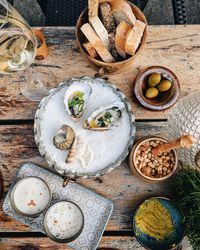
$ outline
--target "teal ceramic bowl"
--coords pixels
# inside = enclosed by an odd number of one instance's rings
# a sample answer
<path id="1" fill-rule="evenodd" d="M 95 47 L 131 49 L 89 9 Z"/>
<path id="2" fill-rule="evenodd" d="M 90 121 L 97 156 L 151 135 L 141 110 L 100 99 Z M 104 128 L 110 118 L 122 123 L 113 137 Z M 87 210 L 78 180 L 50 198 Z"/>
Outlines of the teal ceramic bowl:
<path id="1" fill-rule="evenodd" d="M 133 222 L 133 230 L 136 238 L 143 247 L 150 250 L 168 250 L 175 249 L 181 242 L 184 236 L 184 227 L 182 217 L 177 209 L 169 199 L 161 197 L 155 197 L 145 200 L 146 201 L 152 199 L 157 199 L 168 211 L 171 217 L 174 228 L 173 232 L 163 240 L 157 240 L 154 238 L 140 231 L 139 227 L 136 225 L 135 221 L 135 217 L 140 207 L 141 206 L 139 206 L 134 215 Z"/>

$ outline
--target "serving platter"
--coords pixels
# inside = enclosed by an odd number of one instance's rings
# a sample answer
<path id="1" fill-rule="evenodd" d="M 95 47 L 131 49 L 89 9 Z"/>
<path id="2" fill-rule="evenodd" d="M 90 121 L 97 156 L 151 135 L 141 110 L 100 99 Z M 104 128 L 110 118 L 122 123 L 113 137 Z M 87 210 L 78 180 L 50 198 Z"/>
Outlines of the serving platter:
<path id="1" fill-rule="evenodd" d="M 57 175 L 47 170 L 30 163 L 25 163 L 20 169 L 15 177 L 11 186 L 4 201 L 3 208 L 4 213 L 12 217 L 22 223 L 30 227 L 35 231 L 41 232 L 45 234 L 43 221 L 46 210 L 37 217 L 36 218 L 26 217 L 15 212 L 11 205 L 10 195 L 13 188 L 16 183 L 20 180 L 24 178 L 29 176 L 33 176 L 38 177 L 44 180 L 48 185 L 52 193 L 52 199 L 50 205 L 58 201 L 65 200 L 73 202 L 78 205 L 81 209 L 84 215 L 84 227 L 82 232 L 78 238 L 70 243 L 67 244 L 74 249 L 79 250 L 92 250 L 96 249 L 104 231 L 113 209 L 113 205 L 111 201 L 76 183 L 69 182 L 67 186 L 63 188 L 63 179 Z"/>
<path id="2" fill-rule="evenodd" d="M 89 77 L 83 77 L 79 78 L 72 78 L 71 80 L 60 83 L 57 88 L 51 90 L 51 93 L 41 101 L 36 112 L 34 126 L 35 140 L 41 155 L 45 158 L 50 168 L 62 175 L 72 178 L 82 177 L 87 178 L 98 177 L 111 171 L 121 164 L 128 154 L 133 144 L 135 137 L 135 119 L 130 105 L 127 101 L 125 95 L 118 89 L 115 86 L 101 78 Z M 88 168 L 82 169 L 71 164 L 65 164 L 65 157 L 67 153 L 60 150 L 57 150 L 53 144 L 53 136 L 56 132 L 63 124 L 68 124 L 74 129 L 76 133 L 81 133 L 87 141 L 88 139 L 94 154 L 94 159 Z M 94 110 L 102 106 L 105 106 L 117 101 L 123 102 L 125 108 L 123 113 L 120 125 L 118 127 L 106 132 L 83 131 L 82 125 L 85 119 L 87 119 Z M 64 102 L 64 96 L 67 89 L 75 82 L 84 83 L 82 84 L 89 83 L 93 90 L 82 119 L 77 123 L 71 121 L 65 109 Z"/>

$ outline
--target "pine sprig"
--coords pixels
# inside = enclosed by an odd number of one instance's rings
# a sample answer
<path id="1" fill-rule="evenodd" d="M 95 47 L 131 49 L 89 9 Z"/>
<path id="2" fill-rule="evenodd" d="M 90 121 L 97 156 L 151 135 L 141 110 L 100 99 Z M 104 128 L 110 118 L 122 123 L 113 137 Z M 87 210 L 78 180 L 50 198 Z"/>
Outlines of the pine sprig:
<path id="1" fill-rule="evenodd" d="M 175 182 L 174 192 L 174 202 L 180 211 L 183 217 L 185 226 L 186 234 L 190 241 L 192 245 L 194 250 L 200 250 L 200 171 L 192 167 L 187 166 L 184 166 L 177 175 Z"/>

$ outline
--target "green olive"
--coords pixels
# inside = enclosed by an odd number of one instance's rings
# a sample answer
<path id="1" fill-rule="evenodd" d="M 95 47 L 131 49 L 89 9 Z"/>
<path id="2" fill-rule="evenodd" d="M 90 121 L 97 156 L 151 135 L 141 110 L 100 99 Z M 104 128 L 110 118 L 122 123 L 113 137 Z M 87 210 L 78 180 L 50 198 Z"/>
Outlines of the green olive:
<path id="1" fill-rule="evenodd" d="M 161 81 L 161 75 L 158 73 L 154 73 L 152 74 L 151 74 L 148 80 L 148 82 L 149 86 L 154 87 Z"/>
<path id="2" fill-rule="evenodd" d="M 158 93 L 158 89 L 154 87 L 151 87 L 147 89 L 146 93 L 146 97 L 149 98 L 153 98 L 157 96 L 159 92 Z"/>
<path id="3" fill-rule="evenodd" d="M 172 85 L 171 81 L 167 80 L 162 80 L 157 87 L 159 91 L 159 92 L 163 92 L 169 90 L 170 89 Z"/>

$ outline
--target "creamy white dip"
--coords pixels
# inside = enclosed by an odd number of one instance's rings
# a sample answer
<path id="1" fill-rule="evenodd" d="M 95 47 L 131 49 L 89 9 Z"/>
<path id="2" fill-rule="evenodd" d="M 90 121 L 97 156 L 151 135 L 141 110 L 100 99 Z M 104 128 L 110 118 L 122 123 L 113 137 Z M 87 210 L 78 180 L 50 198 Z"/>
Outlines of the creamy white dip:
<path id="1" fill-rule="evenodd" d="M 28 215 L 34 215 L 39 213 L 43 211 L 47 206 L 50 200 L 51 195 L 48 187 L 45 182 L 41 179 L 34 177 L 23 178 L 20 182 L 19 181 L 16 185 L 13 190 L 13 201 L 14 205 L 18 211 L 19 210 L 22 213 Z"/>
<path id="2" fill-rule="evenodd" d="M 63 240 L 64 239 L 68 239 L 76 235 L 80 230 L 83 224 L 83 216 L 79 208 L 74 204 L 70 202 L 65 201 L 61 201 L 61 202 L 56 203 L 49 208 L 47 212 L 45 217 L 46 223 L 47 228 L 51 235 L 53 235 L 55 238 Z"/>

